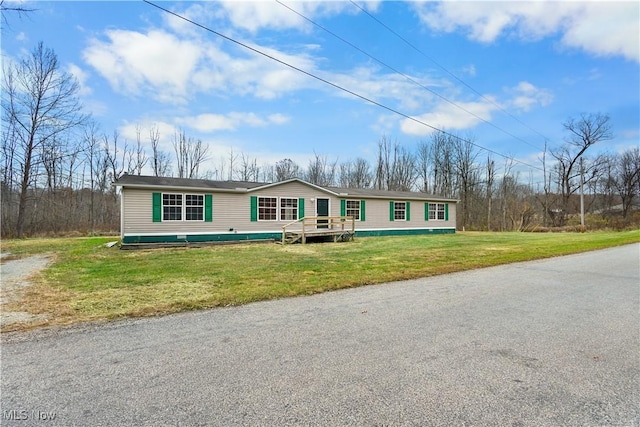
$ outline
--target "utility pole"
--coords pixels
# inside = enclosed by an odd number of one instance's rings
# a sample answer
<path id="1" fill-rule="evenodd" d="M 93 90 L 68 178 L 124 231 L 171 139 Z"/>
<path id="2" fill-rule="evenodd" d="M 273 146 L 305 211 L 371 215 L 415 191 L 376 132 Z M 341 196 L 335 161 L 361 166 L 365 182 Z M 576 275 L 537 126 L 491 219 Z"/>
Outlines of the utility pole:
<path id="1" fill-rule="evenodd" d="M 580 200 L 581 222 L 581 226 L 583 227 L 585 226 L 584 215 L 584 192 L 583 188 L 584 182 L 584 170 L 583 159 L 584 158 L 580 157 Z"/>

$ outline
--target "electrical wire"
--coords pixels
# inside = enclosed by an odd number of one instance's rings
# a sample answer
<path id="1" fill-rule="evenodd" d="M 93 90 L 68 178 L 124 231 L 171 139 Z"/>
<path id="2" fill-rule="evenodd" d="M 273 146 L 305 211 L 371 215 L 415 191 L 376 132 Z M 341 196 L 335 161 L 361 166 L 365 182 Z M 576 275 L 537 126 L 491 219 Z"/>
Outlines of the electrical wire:
<path id="1" fill-rule="evenodd" d="M 354 0 L 350 0 L 350 2 L 368 16 L 405 43 L 423 56 L 456 80 L 486 101 L 492 104 L 504 113 L 528 129 L 537 134 L 546 140 L 550 139 L 537 130 L 531 127 L 521 120 L 506 110 L 501 106 L 483 95 L 471 86 L 428 55 L 401 35 L 379 19 L 357 4 Z M 533 145 L 523 140 L 520 140 L 535 148 L 539 150 L 539 147 Z"/>
<path id="2" fill-rule="evenodd" d="M 540 148 L 485 119 L 470 111 L 453 101 L 438 93 L 395 68 L 370 54 L 352 43 L 297 11 L 284 3 L 280 0 L 274 0 L 279 4 L 326 32 L 373 60 L 394 72 L 404 77 L 404 78 L 436 96 L 446 102 L 509 136 L 538 150 Z M 503 111 L 496 103 L 479 94 L 484 99 Z M 466 84 L 449 72 L 450 74 L 467 86 Z"/>
<path id="3" fill-rule="evenodd" d="M 474 142 L 443 130 L 393 108 L 348 89 L 326 79 L 309 72 L 249 45 L 203 25 L 175 12 L 174 12 L 148 0 L 142 1 L 156 8 L 174 16 L 226 40 L 267 58 L 328 85 L 386 110 L 419 124 L 461 141 L 465 142 L 480 149 L 533 169 L 543 170 L 542 169 L 517 159 L 512 156 L 505 155 L 494 150 L 482 146 Z"/>

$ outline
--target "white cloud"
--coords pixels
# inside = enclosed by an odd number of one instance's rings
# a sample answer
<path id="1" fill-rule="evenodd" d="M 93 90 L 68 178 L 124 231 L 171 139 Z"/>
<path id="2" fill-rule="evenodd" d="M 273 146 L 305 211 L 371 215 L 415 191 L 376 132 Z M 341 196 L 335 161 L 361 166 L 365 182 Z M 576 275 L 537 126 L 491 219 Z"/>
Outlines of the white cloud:
<path id="1" fill-rule="evenodd" d="M 394 114 L 380 114 L 376 120 L 371 126 L 372 130 L 381 135 L 385 135 L 393 133 L 398 121 L 398 116 Z"/>
<path id="2" fill-rule="evenodd" d="M 433 94 L 440 92 L 446 83 L 434 80 L 426 76 L 411 76 L 392 73 L 388 74 L 379 73 L 379 69 L 370 67 L 359 67 L 344 73 L 331 75 L 326 78 L 342 87 L 381 104 L 389 105 L 391 100 L 393 108 L 398 108 L 404 111 L 413 111 L 424 108 L 425 103 L 431 102 L 437 95 Z M 335 94 L 353 99 L 353 95 L 335 89 Z"/>
<path id="3" fill-rule="evenodd" d="M 109 110 L 108 106 L 105 102 L 99 101 L 95 99 L 90 99 L 83 102 L 84 108 L 85 111 L 95 117 L 102 117 L 108 114 Z"/>
<path id="4" fill-rule="evenodd" d="M 319 1 L 311 2 L 283 1 L 283 5 L 270 1 L 246 1 L 228 0 L 217 3 L 222 9 L 218 16 L 225 15 L 234 27 L 254 32 L 264 28 L 277 30 L 294 29 L 305 31 L 313 27 L 310 23 L 299 15 L 300 14 L 310 19 L 314 19 L 321 16 L 328 16 L 343 13 L 357 13 L 361 11 L 349 2 L 337 1 Z M 381 1 L 368 1 L 360 6 L 374 12 L 378 7 Z"/>
<path id="5" fill-rule="evenodd" d="M 456 106 L 449 103 L 440 103 L 433 111 L 421 115 L 413 116 L 417 121 L 408 119 L 404 119 L 401 123 L 401 131 L 407 134 L 422 136 L 430 134 L 435 130 L 418 122 L 422 122 L 439 129 L 449 131 L 469 129 L 473 127 L 482 121 L 489 121 L 494 110 L 498 109 L 497 105 L 491 102 L 456 102 Z"/>
<path id="6" fill-rule="evenodd" d="M 263 56 L 255 56 L 245 60 L 232 61 L 231 67 L 245 67 L 243 75 L 232 74 L 237 87 L 241 88 L 248 84 L 257 98 L 270 99 L 277 98 L 283 93 L 317 85 L 316 80 L 294 69 Z M 314 58 L 303 53 L 295 55 L 289 54 L 265 47 L 256 47 L 261 51 L 287 64 L 310 73 L 317 73 L 317 68 Z"/>
<path id="7" fill-rule="evenodd" d="M 274 99 L 287 92 L 317 84 L 312 79 L 293 69 L 266 57 L 247 51 L 245 55 L 232 56 L 220 49 L 215 43 L 190 36 L 184 38 L 159 30 L 153 30 L 146 33 L 122 30 L 111 30 L 106 32 L 107 40 L 93 39 L 83 53 L 83 59 L 108 81 L 114 90 L 131 96 L 149 96 L 163 103 L 184 104 L 194 93 L 218 91 L 226 97 L 234 94 L 249 95 L 264 99 Z M 312 73 L 316 68 L 314 59 L 305 53 L 289 54 L 266 47 L 255 46 L 255 48 L 286 63 Z"/>
<path id="8" fill-rule="evenodd" d="M 474 64 L 472 64 L 462 69 L 462 73 L 467 75 L 471 77 L 475 77 L 477 73 L 477 72 L 476 68 Z"/>
<path id="9" fill-rule="evenodd" d="M 160 101 L 183 101 L 187 98 L 189 90 L 188 85 L 191 76 L 195 70 L 202 52 L 196 43 L 179 40 L 174 36 L 165 32 L 154 30 L 146 34 L 124 30 L 110 30 L 106 32 L 109 41 L 91 40 L 89 46 L 83 53 L 84 60 L 109 81 L 114 89 L 124 93 L 138 95 L 147 92 Z"/>
<path id="10" fill-rule="evenodd" d="M 281 125 L 288 123 L 290 121 L 290 117 L 283 114 L 277 113 L 268 116 L 268 120 L 269 122 L 274 124 Z"/>
<path id="11" fill-rule="evenodd" d="M 599 56 L 620 55 L 631 60 L 640 61 L 640 53 L 638 37 L 640 24 L 638 18 L 640 7 L 638 1 L 492 1 L 488 2 L 480 1 L 447 1 L 443 2 L 412 3 L 422 21 L 434 30 L 446 32 L 465 30 L 471 39 L 486 43 L 490 43 L 502 36 L 515 37 L 529 41 L 556 34 L 562 34 L 561 42 L 564 47 L 582 49 L 588 53 Z"/>
<path id="12" fill-rule="evenodd" d="M 591 53 L 604 56 L 619 55 L 640 62 L 639 36 L 640 32 L 640 7 L 638 2 L 594 2 L 586 3 L 581 19 L 575 19 L 565 33 L 562 40 L 568 46 L 580 48 Z"/>
<path id="13" fill-rule="evenodd" d="M 214 114 L 208 113 L 190 117 L 185 117 L 176 119 L 176 124 L 188 126 L 201 132 L 212 132 L 224 130 L 235 130 L 242 126 L 257 127 L 264 127 L 273 124 L 280 125 L 288 122 L 289 118 L 281 114 L 275 114 L 265 117 L 261 117 L 254 113 L 231 112 L 227 114 Z"/>
<path id="14" fill-rule="evenodd" d="M 544 107 L 552 103 L 554 98 L 552 93 L 548 90 L 539 88 L 528 82 L 522 81 L 516 87 L 505 89 L 513 98 L 506 102 L 508 106 L 520 111 L 527 112 L 537 105 Z"/>
<path id="15" fill-rule="evenodd" d="M 262 28 L 280 29 L 295 28 L 300 28 L 309 24 L 300 17 L 284 7 L 274 2 L 258 1 L 260 2 L 238 1 L 223 1 L 219 3 L 234 27 L 242 28 L 254 32 Z"/>
<path id="16" fill-rule="evenodd" d="M 508 108 L 512 110 L 527 112 L 538 106 L 543 107 L 553 102 L 553 95 L 549 90 L 539 88 L 529 82 L 522 81 L 516 87 L 503 89 L 508 97 L 504 100 L 500 101 L 492 95 L 485 95 L 483 100 L 472 102 L 454 101 L 453 103 L 441 102 L 430 112 L 420 115 L 414 116 L 415 119 L 442 130 L 463 130 L 473 128 L 481 122 L 490 122 L 494 111 Z M 405 133 L 413 135 L 428 135 L 434 130 L 414 120 L 404 119 L 401 123 L 401 130 Z"/>
<path id="17" fill-rule="evenodd" d="M 92 89 L 85 84 L 88 78 L 88 74 L 82 69 L 78 66 L 76 64 L 70 63 L 68 67 L 68 72 L 74 76 L 78 82 L 79 88 L 79 95 L 89 95 L 92 93 Z"/>
<path id="18" fill-rule="evenodd" d="M 214 114 L 202 114 L 197 116 L 182 118 L 176 120 L 178 124 L 182 124 L 203 132 L 209 132 L 221 130 L 234 130 L 237 126 L 237 121 L 226 115 Z"/>
<path id="19" fill-rule="evenodd" d="M 198 2 L 190 5 L 187 9 L 175 12 L 187 19 L 183 19 L 173 14 L 166 13 L 162 14 L 167 27 L 177 33 L 184 35 L 196 35 L 202 31 L 202 29 L 187 21 L 188 20 L 200 23 L 204 23 L 203 21 L 215 15 L 214 10 L 208 6 L 207 2 Z"/>

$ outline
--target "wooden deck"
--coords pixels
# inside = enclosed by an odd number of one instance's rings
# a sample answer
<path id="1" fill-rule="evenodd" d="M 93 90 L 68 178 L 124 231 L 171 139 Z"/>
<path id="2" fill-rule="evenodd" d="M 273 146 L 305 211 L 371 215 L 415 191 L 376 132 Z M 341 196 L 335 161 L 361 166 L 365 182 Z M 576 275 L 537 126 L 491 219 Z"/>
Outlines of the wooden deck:
<path id="1" fill-rule="evenodd" d="M 308 239 L 323 238 L 330 238 L 335 242 L 353 240 L 355 233 L 355 219 L 351 216 L 340 216 L 338 217 L 306 217 L 283 226 L 282 239 L 282 244 L 300 243 L 306 244 Z"/>

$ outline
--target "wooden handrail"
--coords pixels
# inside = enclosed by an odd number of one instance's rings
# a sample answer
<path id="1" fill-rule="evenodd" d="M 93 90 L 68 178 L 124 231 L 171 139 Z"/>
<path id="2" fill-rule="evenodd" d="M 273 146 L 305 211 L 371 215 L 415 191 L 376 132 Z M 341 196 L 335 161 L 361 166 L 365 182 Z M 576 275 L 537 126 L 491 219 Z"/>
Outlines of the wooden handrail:
<path id="1" fill-rule="evenodd" d="M 282 243 L 285 243 L 287 228 L 288 228 L 302 222 L 301 238 L 303 243 L 306 243 L 306 234 L 311 230 L 307 230 L 308 227 L 313 227 L 314 230 L 318 229 L 320 224 L 322 230 L 323 229 L 345 231 L 345 227 L 350 221 L 350 229 L 352 236 L 355 232 L 355 218 L 352 216 L 321 216 L 317 217 L 305 217 L 289 223 L 282 226 Z"/>

